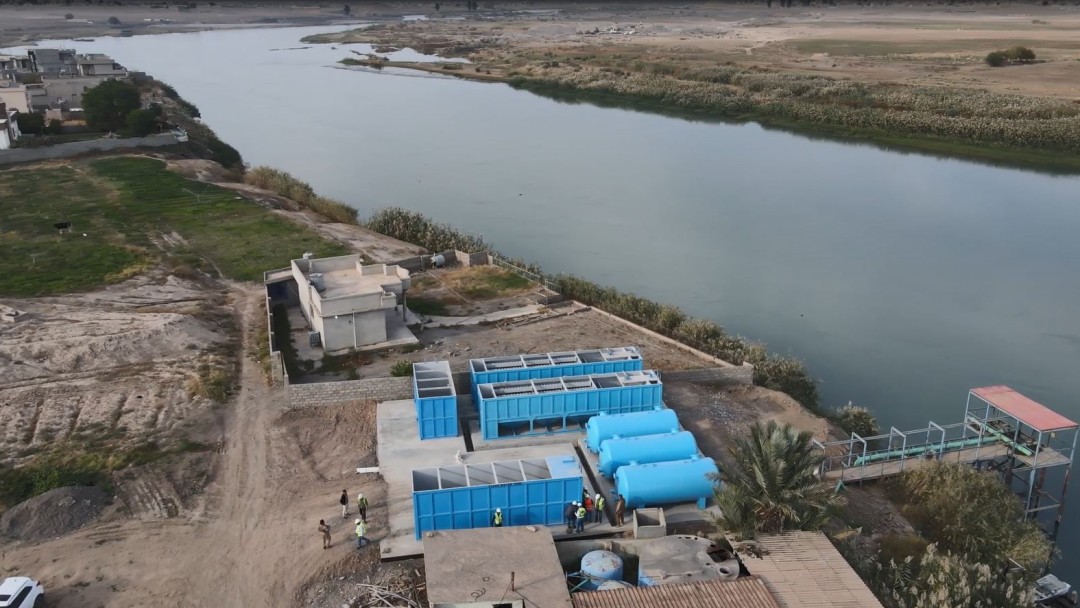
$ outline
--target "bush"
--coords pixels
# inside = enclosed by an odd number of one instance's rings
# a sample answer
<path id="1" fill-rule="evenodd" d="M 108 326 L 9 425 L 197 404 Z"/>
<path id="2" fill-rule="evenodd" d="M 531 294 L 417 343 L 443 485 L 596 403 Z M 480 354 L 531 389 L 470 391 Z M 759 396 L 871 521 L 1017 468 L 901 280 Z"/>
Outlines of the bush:
<path id="1" fill-rule="evenodd" d="M 130 112 L 126 119 L 126 124 L 125 135 L 136 137 L 143 137 L 155 132 L 158 130 L 158 119 L 160 115 L 160 109 L 156 110 L 148 109 L 138 109 Z"/>
<path id="2" fill-rule="evenodd" d="M 64 17 L 66 20 L 70 20 L 74 18 L 74 15 L 71 13 L 66 13 Z"/>
<path id="3" fill-rule="evenodd" d="M 117 17 L 113 16 L 112 16 L 108 18 L 108 23 L 113 26 L 120 25 L 120 21 Z"/>
<path id="4" fill-rule="evenodd" d="M 1008 58 L 1004 52 L 1000 51 L 992 51 L 986 55 L 985 62 L 992 67 L 1000 67 L 1006 65 L 1008 62 Z"/>
<path id="5" fill-rule="evenodd" d="M 129 114 L 141 107 L 140 95 L 138 89 L 133 85 L 127 82 L 119 80 L 107 80 L 92 88 L 83 95 L 83 106 L 86 123 L 90 128 L 100 131 L 120 131 L 126 127 Z"/>
<path id="6" fill-rule="evenodd" d="M 1030 62 L 1036 60 L 1036 55 L 1034 51 L 1024 46 L 1015 46 L 1003 52 L 1010 61 L 1023 62 Z"/>
<path id="7" fill-rule="evenodd" d="M 52 135 L 59 135 L 62 131 L 62 122 L 57 119 L 50 119 L 42 130 L 43 134 Z"/>
<path id="8" fill-rule="evenodd" d="M 390 370 L 390 375 L 394 377 L 408 377 L 413 375 L 413 367 L 412 363 L 406 360 L 399 360 L 393 364 Z"/>
<path id="9" fill-rule="evenodd" d="M 286 172 L 261 165 L 250 170 L 245 175 L 244 182 L 273 192 L 297 202 L 301 207 L 309 209 L 335 222 L 354 224 L 358 223 L 356 209 L 342 202 L 319 196 L 314 191 L 310 185 L 292 176 Z"/>
<path id="10" fill-rule="evenodd" d="M 970 561 L 1001 567 L 1010 558 L 1030 572 L 1040 572 L 1051 557 L 1051 544 L 1034 521 L 1023 521 L 1022 506 L 1006 485 L 1002 484 L 995 473 L 979 471 L 969 466 L 939 462 L 906 472 L 900 479 L 897 489 L 902 494 L 905 514 L 922 535 L 946 550 L 963 556 Z"/>
<path id="11" fill-rule="evenodd" d="M 39 135 L 43 133 L 45 126 L 45 119 L 43 114 L 37 113 L 19 113 L 16 117 L 16 122 L 21 132 L 29 134 Z"/>
<path id="12" fill-rule="evenodd" d="M 243 166 L 242 158 L 239 152 L 234 148 L 228 144 L 222 141 L 214 135 L 210 135 L 206 143 L 206 147 L 210 154 L 210 159 L 218 163 L 227 168 L 235 168 Z"/>
<path id="13" fill-rule="evenodd" d="M 1027 608 L 1033 605 L 1032 575 L 1023 573 L 1013 573 L 1002 575 L 1000 567 L 972 561 L 960 555 L 939 549 L 931 544 L 921 555 L 909 557 L 901 562 L 876 563 L 871 566 L 870 584 L 883 603 L 891 608 L 935 608 L 956 606 L 998 608 Z"/>
<path id="14" fill-rule="evenodd" d="M 875 417 L 867 408 L 856 406 L 849 402 L 846 406 L 835 409 L 826 416 L 848 433 L 854 433 L 864 438 L 878 435 L 880 430 Z"/>

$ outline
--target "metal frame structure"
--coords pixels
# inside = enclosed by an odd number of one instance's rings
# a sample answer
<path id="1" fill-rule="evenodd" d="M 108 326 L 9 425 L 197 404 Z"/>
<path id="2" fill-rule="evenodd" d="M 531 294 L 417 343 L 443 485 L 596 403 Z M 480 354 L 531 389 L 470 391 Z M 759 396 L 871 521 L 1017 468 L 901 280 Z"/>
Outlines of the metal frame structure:
<path id="1" fill-rule="evenodd" d="M 823 480 L 841 483 L 860 482 L 893 476 L 932 461 L 956 462 L 998 471 L 1006 485 L 1021 499 L 1025 518 L 1037 521 L 1055 542 L 1061 524 L 1071 469 L 1080 435 L 1080 425 L 1004 386 L 974 388 L 968 392 L 963 422 L 941 426 L 931 420 L 926 428 L 904 431 L 892 427 L 887 434 L 865 437 L 852 433 L 848 439 L 823 443 L 815 439 L 812 444 L 825 455 L 819 473 Z M 1053 481 L 1060 479 L 1060 490 L 1052 492 L 1047 489 L 1052 470 Z M 1053 515 L 1053 521 L 1048 521 L 1047 515 Z"/>

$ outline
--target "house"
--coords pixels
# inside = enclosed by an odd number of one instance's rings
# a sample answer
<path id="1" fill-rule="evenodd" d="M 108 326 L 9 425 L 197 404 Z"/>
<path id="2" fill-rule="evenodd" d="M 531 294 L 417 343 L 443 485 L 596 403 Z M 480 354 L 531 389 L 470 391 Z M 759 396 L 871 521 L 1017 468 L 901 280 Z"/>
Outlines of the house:
<path id="1" fill-rule="evenodd" d="M 31 49 L 27 53 L 32 71 L 43 75 L 76 74 L 76 66 L 75 61 L 76 51 L 72 49 Z"/>
<path id="2" fill-rule="evenodd" d="M 291 273 L 297 287 L 300 308 L 313 332 L 317 333 L 325 352 L 333 352 L 388 342 L 388 323 L 394 315 L 403 291 L 410 286 L 409 271 L 394 265 L 364 265 L 358 254 L 335 257 L 317 259 L 307 257 L 291 260 Z"/>
<path id="3" fill-rule="evenodd" d="M 106 55 L 97 53 L 81 54 L 75 57 L 75 61 L 78 75 L 83 76 L 126 76 L 127 72 L 125 68 Z"/>
<path id="4" fill-rule="evenodd" d="M 41 84 L 28 85 L 28 91 L 32 110 L 37 111 L 45 110 L 51 107 L 59 107 L 65 109 L 82 108 L 82 95 L 90 89 L 105 81 L 116 78 L 116 76 L 57 76 L 44 78 Z"/>
<path id="5" fill-rule="evenodd" d="M 31 71 L 29 57 L 26 55 L 12 55 L 0 54 L 0 81 L 7 80 L 13 81 L 15 78 L 15 74 L 29 72 Z"/>
<path id="6" fill-rule="evenodd" d="M 10 149 L 16 140 L 21 136 L 16 119 L 17 113 L 15 110 L 8 109 L 4 103 L 0 101 L 0 150 Z"/>
<path id="7" fill-rule="evenodd" d="M 17 84 L 10 82 L 0 82 L 0 103 L 6 104 L 9 110 L 25 113 L 30 113 L 30 97 L 26 85 Z"/>

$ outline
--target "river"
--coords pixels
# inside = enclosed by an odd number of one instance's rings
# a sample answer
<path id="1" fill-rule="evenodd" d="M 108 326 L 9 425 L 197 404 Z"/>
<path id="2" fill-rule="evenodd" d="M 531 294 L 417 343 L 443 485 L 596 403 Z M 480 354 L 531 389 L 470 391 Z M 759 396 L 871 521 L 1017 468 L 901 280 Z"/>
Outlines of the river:
<path id="1" fill-rule="evenodd" d="M 446 77 L 338 69 L 334 63 L 365 45 L 301 48 L 300 37 L 341 27 L 222 31 L 71 42 L 67 46 L 110 54 L 120 62 L 165 80 L 201 109 L 204 120 L 251 163 L 280 167 L 313 184 L 319 192 L 354 204 L 364 214 L 380 206 L 401 205 L 483 235 L 507 253 L 662 301 L 721 323 L 731 332 L 766 341 L 773 350 L 803 359 L 820 382 L 824 405 L 852 402 L 872 408 L 885 428 L 924 428 L 929 420 L 943 424 L 961 421 L 968 388 L 1005 383 L 1075 419 L 1080 419 L 1080 278 L 1080 179 L 811 139 L 758 126 L 692 121 L 632 111 L 562 103 L 497 84 L 468 82 Z M 1060 542 L 1066 553 L 1055 569 L 1080 585 L 1080 497 L 1072 498 Z"/>

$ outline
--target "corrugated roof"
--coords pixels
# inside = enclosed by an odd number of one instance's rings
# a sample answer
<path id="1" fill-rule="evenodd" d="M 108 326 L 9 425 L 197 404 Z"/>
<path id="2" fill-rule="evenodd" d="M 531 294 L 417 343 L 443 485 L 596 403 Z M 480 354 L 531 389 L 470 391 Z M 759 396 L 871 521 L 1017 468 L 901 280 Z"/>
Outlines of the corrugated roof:
<path id="1" fill-rule="evenodd" d="M 882 608 L 878 600 L 823 533 L 817 532 L 791 532 L 782 534 L 761 536 L 757 541 L 769 553 L 760 558 L 745 555 L 742 560 L 750 573 L 763 579 L 781 608 Z"/>
<path id="2" fill-rule="evenodd" d="M 971 393 L 1002 411 L 1005 412 L 1038 431 L 1045 432 L 1077 428 L 1078 424 L 1037 402 L 1004 385 L 998 385 L 972 389 Z"/>
<path id="3" fill-rule="evenodd" d="M 698 607 L 721 608 L 780 608 L 760 578 L 752 576 L 729 581 L 715 580 L 691 583 L 680 583 L 655 586 L 574 593 L 572 597 L 573 608 L 683 608 Z"/>

